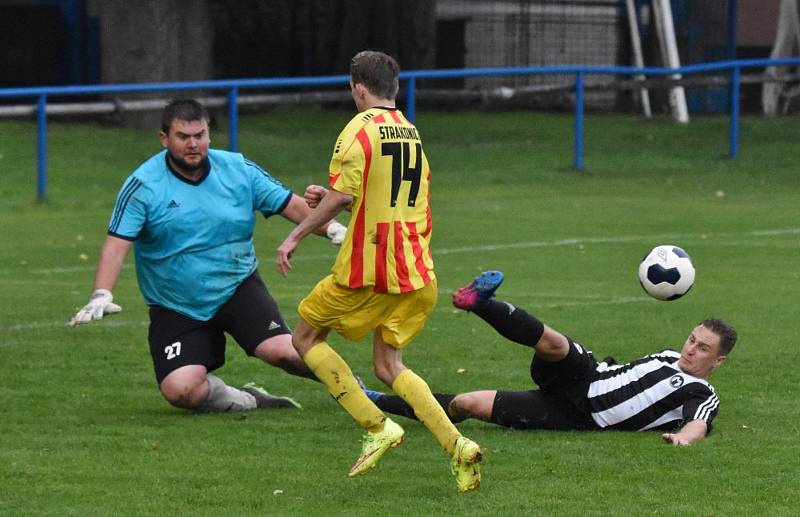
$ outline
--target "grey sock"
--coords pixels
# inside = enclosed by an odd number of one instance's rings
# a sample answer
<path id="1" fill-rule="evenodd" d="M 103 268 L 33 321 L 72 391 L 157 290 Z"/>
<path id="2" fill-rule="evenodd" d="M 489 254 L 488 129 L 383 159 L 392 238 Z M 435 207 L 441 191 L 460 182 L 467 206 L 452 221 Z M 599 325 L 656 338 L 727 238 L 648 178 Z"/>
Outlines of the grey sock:
<path id="1" fill-rule="evenodd" d="M 200 406 L 195 409 L 199 412 L 233 412 L 248 411 L 256 408 L 256 401 L 253 395 L 232 387 L 228 386 L 220 379 L 212 375 L 208 375 L 209 391 L 207 396 Z"/>

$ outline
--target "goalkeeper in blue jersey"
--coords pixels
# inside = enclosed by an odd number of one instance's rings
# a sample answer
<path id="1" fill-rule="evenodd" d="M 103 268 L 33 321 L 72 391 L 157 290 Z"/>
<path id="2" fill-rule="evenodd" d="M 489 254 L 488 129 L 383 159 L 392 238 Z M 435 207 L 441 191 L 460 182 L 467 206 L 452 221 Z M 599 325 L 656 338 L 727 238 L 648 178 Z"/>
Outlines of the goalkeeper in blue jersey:
<path id="1" fill-rule="evenodd" d="M 155 374 L 161 393 L 171 405 L 203 412 L 243 411 L 257 408 L 298 406 L 291 398 L 274 396 L 252 383 L 237 389 L 208 373 L 224 365 L 226 333 L 231 335 L 248 355 L 255 356 L 292 374 L 316 379 L 292 346 L 290 330 L 260 276 L 252 238 L 257 210 L 266 218 L 278 214 L 297 224 L 311 212 L 303 198 L 294 194 L 262 168 L 240 154 L 210 149 L 209 115 L 204 107 L 193 99 L 171 101 L 162 112 L 160 141 L 164 149 L 140 165 L 125 181 L 117 197 L 97 267 L 91 299 L 70 321 L 71 326 L 90 322 L 122 310 L 113 300 L 112 292 L 129 251 L 133 246 L 139 287 L 149 310 L 150 323 L 148 337 Z M 347 229 L 334 220 L 314 230 L 339 245 Z"/>

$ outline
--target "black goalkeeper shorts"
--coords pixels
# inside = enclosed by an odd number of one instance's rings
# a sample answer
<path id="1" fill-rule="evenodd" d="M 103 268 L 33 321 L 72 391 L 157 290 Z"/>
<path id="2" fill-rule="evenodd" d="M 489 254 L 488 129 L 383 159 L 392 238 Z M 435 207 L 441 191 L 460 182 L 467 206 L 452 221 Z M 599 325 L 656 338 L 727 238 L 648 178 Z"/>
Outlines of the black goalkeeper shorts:
<path id="1" fill-rule="evenodd" d="M 160 306 L 150 306 L 150 322 L 148 339 L 157 382 L 160 384 L 167 375 L 178 368 L 189 365 L 204 365 L 209 372 L 222 366 L 225 361 L 226 333 L 230 334 L 248 355 L 253 356 L 257 346 L 268 338 L 291 333 L 274 300 L 256 271 L 241 283 L 232 296 L 209 321 L 199 321 Z"/>

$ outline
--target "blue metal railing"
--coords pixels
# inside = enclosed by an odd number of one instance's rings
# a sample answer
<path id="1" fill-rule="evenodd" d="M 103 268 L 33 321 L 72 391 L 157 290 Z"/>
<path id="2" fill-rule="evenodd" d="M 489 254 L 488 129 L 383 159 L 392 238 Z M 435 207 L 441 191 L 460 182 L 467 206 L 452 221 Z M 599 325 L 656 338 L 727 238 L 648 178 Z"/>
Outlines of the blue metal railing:
<path id="1" fill-rule="evenodd" d="M 773 66 L 800 66 L 800 58 L 785 58 L 776 60 L 760 59 L 723 61 L 686 66 L 675 69 L 669 68 L 644 68 L 579 65 L 536 67 L 479 68 L 465 69 L 404 71 L 399 78 L 406 83 L 406 100 L 405 115 L 413 122 L 416 118 L 416 96 L 417 80 L 424 79 L 461 78 L 484 76 L 544 75 L 575 75 L 574 169 L 581 171 L 584 167 L 584 125 L 585 75 L 661 76 L 677 74 L 686 75 L 726 71 L 730 73 L 729 140 L 729 157 L 736 159 L 739 153 L 739 94 L 742 69 Z M 41 201 L 46 195 L 47 171 L 47 125 L 46 108 L 48 96 L 79 96 L 105 94 L 155 92 L 186 90 L 227 90 L 229 125 L 229 149 L 235 152 L 238 148 L 238 97 L 241 90 L 290 87 L 302 87 L 347 84 L 350 80 L 348 75 L 312 77 L 247 79 L 162 83 L 36 87 L 0 89 L 0 98 L 18 98 L 33 97 L 37 99 L 37 196 Z"/>

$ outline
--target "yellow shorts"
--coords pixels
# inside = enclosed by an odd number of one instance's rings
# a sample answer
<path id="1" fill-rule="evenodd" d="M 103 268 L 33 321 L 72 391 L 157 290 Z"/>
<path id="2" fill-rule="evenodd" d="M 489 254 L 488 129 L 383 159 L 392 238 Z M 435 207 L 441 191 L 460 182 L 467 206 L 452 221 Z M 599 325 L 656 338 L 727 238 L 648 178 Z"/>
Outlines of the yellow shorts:
<path id="1" fill-rule="evenodd" d="M 298 308 L 299 315 L 315 329 L 332 329 L 347 339 L 353 341 L 361 341 L 370 331 L 379 329 L 384 342 L 398 349 L 402 349 L 422 331 L 427 318 L 436 306 L 438 294 L 436 279 L 423 288 L 413 292 L 398 294 L 374 293 L 371 286 L 359 289 L 346 288 L 334 282 L 332 275 L 328 275 L 317 284 L 308 296 L 301 301 Z"/>

